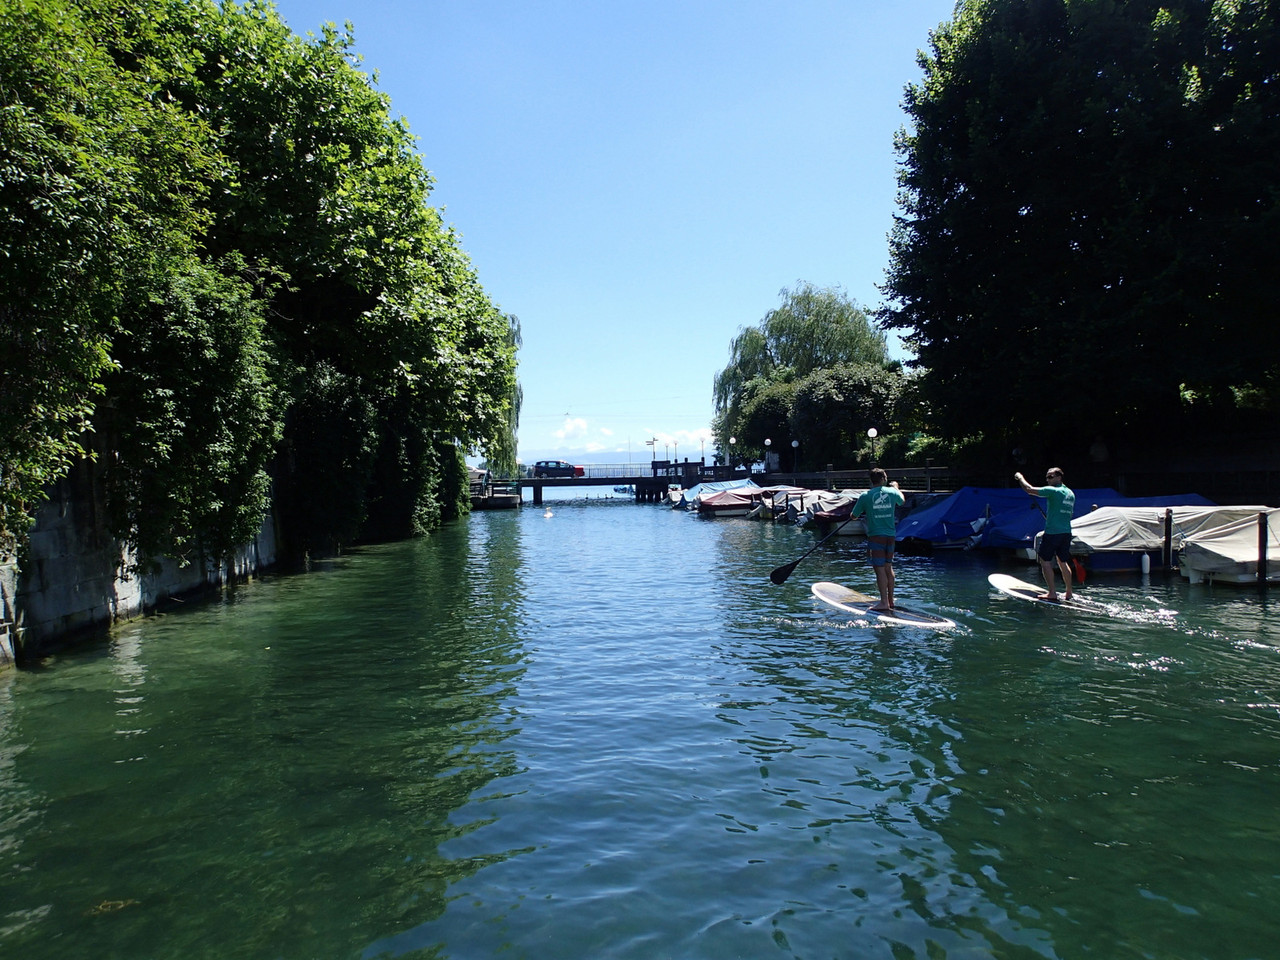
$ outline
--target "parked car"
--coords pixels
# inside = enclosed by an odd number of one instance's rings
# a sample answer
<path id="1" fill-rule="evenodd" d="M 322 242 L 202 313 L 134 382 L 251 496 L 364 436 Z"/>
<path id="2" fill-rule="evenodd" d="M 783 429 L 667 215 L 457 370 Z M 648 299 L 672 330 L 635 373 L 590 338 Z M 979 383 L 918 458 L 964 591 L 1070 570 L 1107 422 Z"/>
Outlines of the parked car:
<path id="1" fill-rule="evenodd" d="M 532 468 L 532 474 L 533 478 L 554 477 L 584 477 L 584 467 L 575 465 L 563 460 L 545 460 L 536 462 Z"/>

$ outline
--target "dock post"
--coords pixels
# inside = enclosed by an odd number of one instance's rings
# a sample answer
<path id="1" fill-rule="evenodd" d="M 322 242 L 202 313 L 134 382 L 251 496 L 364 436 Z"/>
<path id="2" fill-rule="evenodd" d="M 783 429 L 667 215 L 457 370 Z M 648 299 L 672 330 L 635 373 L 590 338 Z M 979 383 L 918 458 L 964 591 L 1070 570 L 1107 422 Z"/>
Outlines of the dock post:
<path id="1" fill-rule="evenodd" d="M 1164 521 L 1164 541 L 1162 553 L 1162 562 L 1165 572 L 1169 571 L 1173 569 L 1172 555 L 1172 512 L 1171 508 L 1166 508 Z"/>
<path id="2" fill-rule="evenodd" d="M 533 506 L 539 506 L 543 504 L 543 484 L 539 483 L 535 483 L 533 486 Z"/>
<path id="3" fill-rule="evenodd" d="M 1268 524 L 1267 511 L 1259 511 L 1258 516 L 1258 559 L 1257 582 L 1260 591 L 1265 591 L 1267 583 Z"/>

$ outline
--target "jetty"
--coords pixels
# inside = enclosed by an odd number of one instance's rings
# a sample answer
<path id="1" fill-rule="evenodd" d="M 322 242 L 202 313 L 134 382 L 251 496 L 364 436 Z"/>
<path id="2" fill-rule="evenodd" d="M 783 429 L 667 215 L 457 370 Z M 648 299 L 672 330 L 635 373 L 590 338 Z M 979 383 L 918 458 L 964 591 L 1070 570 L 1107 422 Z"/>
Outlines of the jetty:
<path id="1" fill-rule="evenodd" d="M 524 490 L 530 490 L 532 505 L 542 506 L 546 488 L 592 488 L 602 486 L 624 486 L 631 489 L 631 495 L 637 503 L 654 503 L 666 501 L 669 489 L 688 489 L 703 482 L 749 478 L 761 485 L 787 485 L 830 490 L 866 487 L 867 468 L 802 472 L 774 471 L 766 473 L 749 473 L 746 469 L 695 461 L 655 460 L 641 463 L 583 465 L 583 477 L 528 477 L 499 481 L 473 477 L 471 488 L 472 510 L 514 508 L 524 502 Z M 931 493 L 948 489 L 949 469 L 930 464 L 923 467 L 895 468 L 892 474 L 904 490 Z"/>

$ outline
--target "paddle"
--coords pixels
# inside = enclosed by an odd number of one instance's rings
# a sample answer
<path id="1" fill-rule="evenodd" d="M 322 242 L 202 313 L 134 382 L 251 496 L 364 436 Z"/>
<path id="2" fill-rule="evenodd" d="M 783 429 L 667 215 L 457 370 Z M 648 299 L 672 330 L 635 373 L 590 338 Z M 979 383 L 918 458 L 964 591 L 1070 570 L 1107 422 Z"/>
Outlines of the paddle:
<path id="1" fill-rule="evenodd" d="M 770 575 L 770 580 L 775 584 L 783 584 L 790 576 L 801 562 L 826 542 L 838 533 L 840 529 L 854 518 L 850 517 L 838 524 L 833 531 L 824 537 L 794 561 L 773 570 Z"/>

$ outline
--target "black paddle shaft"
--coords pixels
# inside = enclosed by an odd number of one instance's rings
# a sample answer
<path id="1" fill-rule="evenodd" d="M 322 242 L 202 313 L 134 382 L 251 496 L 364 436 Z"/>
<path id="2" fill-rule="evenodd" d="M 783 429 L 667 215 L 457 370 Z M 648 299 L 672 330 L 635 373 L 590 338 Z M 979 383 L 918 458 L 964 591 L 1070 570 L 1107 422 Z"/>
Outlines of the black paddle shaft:
<path id="1" fill-rule="evenodd" d="M 838 524 L 834 530 L 819 541 L 797 559 L 772 571 L 769 579 L 775 584 L 784 584 L 801 562 L 839 532 L 842 527 L 853 519 L 853 515 Z"/>

